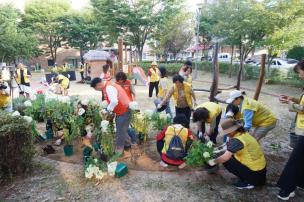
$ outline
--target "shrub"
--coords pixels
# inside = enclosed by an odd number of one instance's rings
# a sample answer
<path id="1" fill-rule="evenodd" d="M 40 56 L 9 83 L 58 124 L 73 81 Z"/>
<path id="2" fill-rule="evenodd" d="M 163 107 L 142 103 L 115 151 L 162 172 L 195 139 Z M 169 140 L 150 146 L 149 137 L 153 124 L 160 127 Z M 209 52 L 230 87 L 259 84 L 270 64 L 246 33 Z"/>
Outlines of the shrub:
<path id="1" fill-rule="evenodd" d="M 20 97 L 13 99 L 12 104 L 13 102 L 13 109 L 14 111 L 18 111 L 22 116 L 25 115 L 25 111 L 26 107 L 24 104 L 24 103 L 27 99 L 24 97 L 20 96 Z"/>
<path id="2" fill-rule="evenodd" d="M 20 116 L 14 117 L 4 111 L 0 111 L 0 174 L 2 174 L 1 178 L 10 177 L 17 174 L 21 174 L 31 167 L 32 161 L 34 154 L 33 136 L 32 134 L 31 125 L 27 122 Z"/>
<path id="3" fill-rule="evenodd" d="M 297 46 L 293 48 L 288 51 L 287 56 L 289 58 L 295 59 L 299 60 L 304 59 L 304 47 Z"/>
<path id="4" fill-rule="evenodd" d="M 32 100 L 32 106 L 27 108 L 24 112 L 26 113 L 24 114 L 31 117 L 35 120 L 39 122 L 43 122 L 44 118 L 45 108 L 45 95 L 43 94 L 37 94 L 36 98 L 33 102 Z"/>

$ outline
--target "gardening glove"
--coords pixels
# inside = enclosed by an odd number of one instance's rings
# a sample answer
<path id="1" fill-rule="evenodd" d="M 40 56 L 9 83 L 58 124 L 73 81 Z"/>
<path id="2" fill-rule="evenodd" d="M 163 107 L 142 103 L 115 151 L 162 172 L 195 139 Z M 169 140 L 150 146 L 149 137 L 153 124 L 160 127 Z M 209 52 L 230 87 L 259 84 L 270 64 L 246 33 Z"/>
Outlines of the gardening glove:
<path id="1" fill-rule="evenodd" d="M 159 104 L 157 105 L 157 109 L 159 109 L 163 106 L 160 104 Z"/>
<path id="2" fill-rule="evenodd" d="M 204 136 L 205 142 L 211 141 L 210 140 L 209 136 L 205 134 Z"/>
<path id="3" fill-rule="evenodd" d="M 212 159 L 207 162 L 209 166 L 214 166 L 218 163 L 215 162 L 215 159 Z"/>
<path id="4" fill-rule="evenodd" d="M 200 131 L 198 134 L 198 138 L 201 139 L 203 138 L 203 133 Z"/>

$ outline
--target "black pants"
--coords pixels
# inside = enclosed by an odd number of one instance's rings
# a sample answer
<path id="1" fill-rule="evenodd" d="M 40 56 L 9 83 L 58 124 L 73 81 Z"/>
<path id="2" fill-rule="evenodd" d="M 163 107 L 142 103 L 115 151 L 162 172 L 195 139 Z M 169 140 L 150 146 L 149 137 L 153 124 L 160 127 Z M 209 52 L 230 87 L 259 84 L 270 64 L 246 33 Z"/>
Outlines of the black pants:
<path id="1" fill-rule="evenodd" d="M 246 166 L 242 164 L 237 160 L 233 157 L 230 160 L 222 164 L 224 165 L 224 166 L 228 171 L 236 176 L 242 181 L 250 184 L 256 186 L 264 185 L 266 182 L 266 168 L 260 171 L 253 171 L 251 170 Z"/>
<path id="2" fill-rule="evenodd" d="M 182 108 L 180 108 L 176 107 L 175 110 L 176 108 L 176 115 L 180 114 L 184 114 L 186 117 L 188 121 L 188 122 L 186 127 L 188 128 L 190 127 L 190 123 L 191 111 L 190 107 Z"/>
<path id="3" fill-rule="evenodd" d="M 221 117 L 222 113 L 220 113 L 216 118 L 216 125 L 214 129 L 214 131 L 212 131 L 212 133 L 209 137 L 212 142 L 216 144 L 216 139 L 219 133 L 219 124 L 221 120 Z M 202 124 L 202 130 L 201 128 L 203 135 L 206 132 L 205 125 L 206 124 Z"/>
<path id="4" fill-rule="evenodd" d="M 283 190 L 287 192 L 291 192 L 295 190 L 297 186 L 303 188 L 304 188 L 304 136 L 299 136 L 299 137 L 298 141 L 294 148 L 280 177 L 278 182 L 278 186 Z"/>
<path id="5" fill-rule="evenodd" d="M 158 87 L 159 83 L 158 81 L 156 82 L 150 82 L 149 85 L 149 97 L 152 97 L 154 88 L 155 88 L 156 92 L 156 97 L 158 94 L 158 89 L 159 91 Z"/>
<path id="6" fill-rule="evenodd" d="M 81 81 L 84 81 L 84 72 L 80 72 L 81 77 Z"/>

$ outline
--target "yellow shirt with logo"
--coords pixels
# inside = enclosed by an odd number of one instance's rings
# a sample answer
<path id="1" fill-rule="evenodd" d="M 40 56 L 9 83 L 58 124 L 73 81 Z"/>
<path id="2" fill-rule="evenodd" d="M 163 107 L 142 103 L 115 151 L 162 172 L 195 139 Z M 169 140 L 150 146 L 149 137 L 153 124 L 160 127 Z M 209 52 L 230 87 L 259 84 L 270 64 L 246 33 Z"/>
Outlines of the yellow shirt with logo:
<path id="1" fill-rule="evenodd" d="M 24 82 L 26 83 L 30 83 L 30 79 L 28 77 L 28 72 L 27 68 L 24 68 L 23 70 Z M 21 82 L 21 75 L 19 67 L 17 70 L 17 75 L 16 80 L 19 85 Z"/>
<path id="2" fill-rule="evenodd" d="M 150 78 L 150 82 L 158 82 L 160 79 L 159 75 L 159 71 L 158 68 L 153 69 L 155 68 L 150 68 L 150 70 L 149 70 L 151 74 Z"/>
<path id="3" fill-rule="evenodd" d="M 165 133 L 164 142 L 164 146 L 162 151 L 165 155 L 169 147 L 171 141 L 175 134 L 179 136 L 181 139 L 184 147 L 185 149 L 187 138 L 188 140 L 188 129 L 181 126 L 175 126 L 173 125 L 168 127 Z"/>
<path id="4" fill-rule="evenodd" d="M 69 85 L 69 79 L 66 77 L 60 74 L 57 76 L 58 81 L 60 81 L 61 79 L 61 81 L 60 85 L 65 89 L 67 89 Z"/>
<path id="5" fill-rule="evenodd" d="M 234 155 L 235 158 L 244 165 L 248 167 L 250 170 L 257 171 L 263 170 L 266 166 L 266 160 L 263 152 L 260 145 L 259 144 L 256 139 L 246 132 L 247 133 L 238 133 L 232 138 L 235 138 L 242 142 L 244 146 L 242 150 L 237 151 Z"/>
<path id="6" fill-rule="evenodd" d="M 183 91 L 188 107 L 193 108 L 192 93 L 192 89 L 191 85 L 186 82 L 184 82 L 183 85 Z M 178 106 L 178 100 L 180 99 L 179 90 L 176 85 L 177 84 L 174 84 L 173 89 L 173 98 L 175 102 L 175 105 Z"/>
<path id="7" fill-rule="evenodd" d="M 159 84 L 159 88 L 158 97 L 161 98 L 165 98 L 165 97 L 169 90 L 171 85 L 170 86 L 170 82 L 168 78 L 166 77 L 162 78 L 161 77 Z"/>
<path id="8" fill-rule="evenodd" d="M 254 113 L 253 120 L 252 118 L 252 123 L 253 127 L 267 127 L 272 125 L 276 123 L 277 120 L 275 116 L 269 108 L 257 101 L 249 98 L 245 96 L 242 105 L 241 110 L 242 116 L 245 109 L 246 110 L 252 110 Z"/>
<path id="9" fill-rule="evenodd" d="M 207 121 L 208 124 L 209 122 L 209 124 L 213 122 L 213 120 L 217 118 L 217 116 L 219 116 L 221 114 L 222 110 L 221 106 L 219 104 L 212 102 L 206 102 L 202 104 L 201 104 L 196 107 L 196 109 L 201 108 L 206 108 L 209 112 L 209 117 Z"/>

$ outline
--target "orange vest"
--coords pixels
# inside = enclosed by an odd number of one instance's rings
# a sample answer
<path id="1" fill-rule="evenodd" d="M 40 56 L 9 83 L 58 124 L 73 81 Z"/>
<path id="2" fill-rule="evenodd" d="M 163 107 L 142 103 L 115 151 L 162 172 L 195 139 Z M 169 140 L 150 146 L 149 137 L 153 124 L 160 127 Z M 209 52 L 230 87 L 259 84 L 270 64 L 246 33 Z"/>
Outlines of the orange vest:
<path id="1" fill-rule="evenodd" d="M 115 110 L 113 110 L 116 115 L 119 116 L 127 112 L 129 108 L 130 99 L 129 98 L 127 94 L 123 88 L 119 85 L 115 83 L 113 84 L 109 81 L 108 80 L 105 84 L 103 89 L 102 90 L 104 97 L 105 100 L 109 103 L 110 103 L 110 101 L 107 94 L 106 89 L 107 86 L 112 86 L 117 89 L 118 95 L 118 103 L 114 109 Z"/>
<path id="2" fill-rule="evenodd" d="M 134 100 L 131 90 L 131 82 L 130 80 L 126 80 L 122 85 L 120 83 L 116 82 L 116 84 L 120 85 L 125 91 L 131 102 L 132 101 Z"/>

